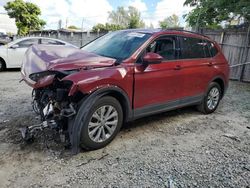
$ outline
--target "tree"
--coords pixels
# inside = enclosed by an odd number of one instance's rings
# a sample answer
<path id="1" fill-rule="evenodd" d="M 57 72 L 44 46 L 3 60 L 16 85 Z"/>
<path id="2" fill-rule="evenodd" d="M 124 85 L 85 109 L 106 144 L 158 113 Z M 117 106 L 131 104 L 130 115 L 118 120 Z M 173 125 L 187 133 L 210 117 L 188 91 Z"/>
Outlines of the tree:
<path id="1" fill-rule="evenodd" d="M 104 25 L 105 24 L 100 24 L 100 23 L 96 25 L 92 28 L 93 33 L 94 32 L 105 32 L 118 30 L 125 29 L 119 25 L 111 24 L 107 23 Z"/>
<path id="2" fill-rule="evenodd" d="M 141 14 L 140 13 L 135 7 L 129 6 L 128 9 L 128 28 L 132 29 L 133 28 L 144 28 L 145 26 L 145 24 L 141 18 Z"/>
<path id="3" fill-rule="evenodd" d="M 141 14 L 140 13 L 135 7 L 129 6 L 127 10 L 123 7 L 118 7 L 116 11 L 109 12 L 109 17 L 110 23 L 106 23 L 105 25 L 100 23 L 94 26 L 92 29 L 93 32 L 98 32 L 96 31 L 103 32 L 112 31 L 130 28 L 141 28 L 146 26 L 141 18 Z"/>
<path id="4" fill-rule="evenodd" d="M 179 17 L 177 15 L 173 14 L 173 15 L 166 18 L 162 21 L 159 22 L 160 27 L 164 29 L 167 28 L 171 28 L 172 26 L 172 28 L 176 27 L 180 27 L 179 21 Z"/>
<path id="5" fill-rule="evenodd" d="M 141 28 L 146 26 L 141 18 L 141 14 L 140 13 L 135 7 L 129 6 L 127 11 L 124 7 L 118 7 L 116 11 L 109 12 L 109 19 L 112 24 L 118 25 L 122 27 L 123 28 Z"/>
<path id="6" fill-rule="evenodd" d="M 106 31 L 106 26 L 104 24 L 98 23 L 97 25 L 93 26 L 92 31 L 93 32 L 106 32 L 107 30 Z"/>
<path id="7" fill-rule="evenodd" d="M 38 17 L 41 13 L 40 8 L 36 5 L 32 3 L 28 2 L 24 2 L 23 0 L 17 0 L 8 2 L 7 3 L 4 7 L 7 12 L 7 13 L 11 18 L 15 18 L 17 29 L 18 27 L 18 34 L 22 35 L 26 35 L 30 30 L 40 30 L 46 23 L 46 22 Z"/>
<path id="8" fill-rule="evenodd" d="M 123 29 L 123 27 L 119 25 L 111 24 L 106 23 L 105 25 L 106 29 L 106 31 L 113 31 L 125 29 L 124 27 Z"/>
<path id="9" fill-rule="evenodd" d="M 75 30 L 79 29 L 79 28 L 73 25 L 71 25 L 67 27 L 69 28 L 67 29 L 71 29 Z"/>
<path id="10" fill-rule="evenodd" d="M 234 19 L 243 17 L 247 23 L 248 22 L 250 21 L 250 1 L 248 0 L 215 0 L 217 1 L 211 0 L 186 0 L 184 4 L 185 5 L 190 5 L 191 7 L 195 7 L 194 9 L 185 16 L 187 21 L 190 26 L 209 27 L 218 27 L 219 24 L 223 21 L 227 21 L 229 22 Z"/>
<path id="11" fill-rule="evenodd" d="M 118 7 L 116 11 L 113 11 L 109 12 L 109 17 L 108 17 L 111 23 L 117 25 L 119 25 L 125 28 L 128 26 L 128 17 L 127 12 L 124 7 Z"/>
<path id="12" fill-rule="evenodd" d="M 154 29 L 154 26 L 151 22 L 149 28 L 152 29 Z"/>

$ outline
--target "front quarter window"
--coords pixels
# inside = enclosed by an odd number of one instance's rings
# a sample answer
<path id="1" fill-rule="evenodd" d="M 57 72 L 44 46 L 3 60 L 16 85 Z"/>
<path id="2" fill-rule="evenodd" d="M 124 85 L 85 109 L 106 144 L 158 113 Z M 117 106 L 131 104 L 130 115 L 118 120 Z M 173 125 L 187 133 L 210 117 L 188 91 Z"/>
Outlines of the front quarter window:
<path id="1" fill-rule="evenodd" d="M 144 33 L 129 31 L 130 30 L 126 31 L 118 31 L 110 33 L 107 34 L 99 38 L 83 47 L 82 46 L 82 50 L 89 52 L 95 53 L 99 55 L 114 58 L 118 60 L 123 60 L 129 57 L 130 56 L 152 35 Z"/>

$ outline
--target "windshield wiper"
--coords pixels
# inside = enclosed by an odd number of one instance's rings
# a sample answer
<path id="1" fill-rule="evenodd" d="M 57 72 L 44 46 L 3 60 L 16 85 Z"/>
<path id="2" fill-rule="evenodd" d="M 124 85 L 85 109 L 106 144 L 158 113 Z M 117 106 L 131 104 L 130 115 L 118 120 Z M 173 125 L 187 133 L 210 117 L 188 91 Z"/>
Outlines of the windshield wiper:
<path id="1" fill-rule="evenodd" d="M 118 58 L 106 55 L 99 53 L 97 53 L 98 55 L 110 58 L 114 59 L 118 59 Z"/>

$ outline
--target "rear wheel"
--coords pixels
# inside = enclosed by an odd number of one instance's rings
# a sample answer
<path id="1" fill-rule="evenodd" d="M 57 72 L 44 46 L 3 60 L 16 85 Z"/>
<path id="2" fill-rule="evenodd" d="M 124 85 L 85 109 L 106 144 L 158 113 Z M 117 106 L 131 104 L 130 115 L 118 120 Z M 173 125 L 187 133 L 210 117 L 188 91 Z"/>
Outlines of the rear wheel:
<path id="1" fill-rule="evenodd" d="M 115 98 L 108 96 L 101 98 L 95 102 L 93 106 L 89 109 L 84 109 L 89 111 L 81 114 L 86 114 L 86 117 L 82 116 L 81 120 L 82 126 L 80 142 L 80 146 L 85 149 L 92 150 L 102 148 L 108 144 L 112 141 L 119 131 L 122 125 L 123 119 L 123 115 L 122 108 L 119 102 Z M 80 111 L 77 113 L 81 113 Z"/>
<path id="2" fill-rule="evenodd" d="M 6 69 L 6 65 L 4 61 L 1 59 L 0 60 L 0 72 L 5 70 Z"/>
<path id="3" fill-rule="evenodd" d="M 215 111 L 217 108 L 219 104 L 221 97 L 222 91 L 221 93 L 221 88 L 219 84 L 215 82 L 211 82 L 213 83 L 210 83 L 206 94 L 202 102 L 198 107 L 198 110 L 204 113 L 205 114 L 209 114 Z"/>

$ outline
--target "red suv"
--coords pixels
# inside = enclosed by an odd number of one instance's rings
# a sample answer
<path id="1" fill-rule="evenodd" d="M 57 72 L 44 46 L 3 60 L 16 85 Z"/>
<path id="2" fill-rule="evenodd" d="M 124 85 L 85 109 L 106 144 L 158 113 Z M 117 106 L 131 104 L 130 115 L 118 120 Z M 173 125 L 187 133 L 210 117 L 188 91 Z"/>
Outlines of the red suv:
<path id="1" fill-rule="evenodd" d="M 31 139 L 36 129 L 53 128 L 66 135 L 66 140 L 76 153 L 80 147 L 90 150 L 101 148 L 108 144 L 116 135 L 124 123 L 142 117 L 195 104 L 201 112 L 208 114 L 215 111 L 228 86 L 229 72 L 229 66 L 217 43 L 205 36 L 193 32 L 174 30 L 147 30 L 137 29 L 135 30 L 124 30 L 109 33 L 78 49 L 69 47 L 33 46 L 27 51 L 21 70 L 22 76 L 26 83 L 34 88 L 32 95 L 34 111 L 41 116 L 42 121 L 40 125 L 31 126 L 22 130 L 22 134 L 25 139 Z"/>

